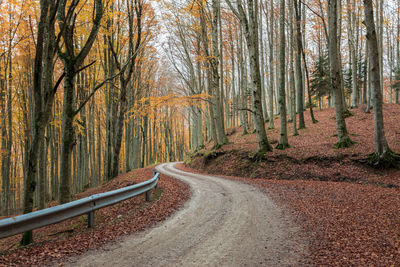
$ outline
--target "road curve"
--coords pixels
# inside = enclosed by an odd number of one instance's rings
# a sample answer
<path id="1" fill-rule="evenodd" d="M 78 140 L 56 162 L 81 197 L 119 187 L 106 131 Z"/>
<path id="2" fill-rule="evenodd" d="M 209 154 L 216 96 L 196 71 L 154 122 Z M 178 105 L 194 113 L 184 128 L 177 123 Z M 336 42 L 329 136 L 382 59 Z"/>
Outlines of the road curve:
<path id="1" fill-rule="evenodd" d="M 181 210 L 175 213 L 172 217 L 155 227 L 127 237 L 121 242 L 97 251 L 91 251 L 77 259 L 71 266 L 240 266 L 289 266 L 298 265 L 306 251 L 306 246 L 298 236 L 298 228 L 291 224 L 276 205 L 261 191 L 250 185 L 226 179 L 185 172 L 174 168 L 174 163 L 166 163 L 156 167 L 159 172 L 181 180 L 189 184 L 192 189 L 192 197 Z"/>

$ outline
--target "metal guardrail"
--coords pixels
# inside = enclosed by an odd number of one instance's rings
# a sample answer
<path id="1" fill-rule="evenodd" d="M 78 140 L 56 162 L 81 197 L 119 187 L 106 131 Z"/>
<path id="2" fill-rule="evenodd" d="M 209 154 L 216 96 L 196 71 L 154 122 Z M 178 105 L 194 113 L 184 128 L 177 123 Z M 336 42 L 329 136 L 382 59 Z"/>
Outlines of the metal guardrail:
<path id="1" fill-rule="evenodd" d="M 146 193 L 146 201 L 150 201 L 150 190 L 154 187 L 156 187 L 159 180 L 159 173 L 155 172 L 152 178 L 144 182 L 112 191 L 97 194 L 64 204 L 25 214 L 0 220 L 0 238 L 4 238 L 38 228 L 63 221 L 71 218 L 85 214 L 88 214 L 88 228 L 94 225 L 94 211 L 117 203 L 141 194 Z"/>

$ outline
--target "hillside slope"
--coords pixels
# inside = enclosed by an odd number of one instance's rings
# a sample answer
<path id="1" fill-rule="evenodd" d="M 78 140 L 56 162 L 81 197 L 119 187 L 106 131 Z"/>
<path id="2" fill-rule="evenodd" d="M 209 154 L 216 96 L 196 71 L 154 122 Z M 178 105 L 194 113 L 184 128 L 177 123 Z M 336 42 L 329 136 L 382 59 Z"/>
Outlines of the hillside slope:
<path id="1" fill-rule="evenodd" d="M 243 180 L 265 189 L 267 193 L 272 195 L 277 203 L 285 207 L 313 240 L 310 250 L 312 259 L 315 264 L 361 265 L 370 264 L 377 266 L 389 266 L 400 262 L 400 170 L 377 170 L 359 162 L 374 151 L 373 136 L 373 114 L 366 114 L 361 109 L 351 110 L 355 115 L 346 119 L 350 136 L 357 144 L 345 149 L 334 149 L 336 130 L 333 109 L 315 112 L 319 123 L 312 125 L 307 112 L 306 121 L 307 128 L 299 131 L 299 136 L 289 136 L 290 149 L 276 150 L 266 154 L 265 160 L 253 160 L 252 156 L 257 146 L 255 134 L 243 136 L 242 129 L 235 129 L 229 139 L 231 143 L 216 151 L 211 150 L 212 144 L 208 144 L 205 150 L 196 153 L 186 161 L 187 165 L 181 167 L 186 170 L 193 169 L 202 172 L 222 175 L 227 178 Z M 400 122 L 398 118 L 400 105 L 384 105 L 386 135 L 389 145 L 394 152 L 400 152 Z M 272 144 L 276 144 L 279 136 L 279 128 L 267 132 Z M 289 133 L 293 124 L 288 123 Z M 279 124 L 277 119 L 275 125 Z"/>
<path id="2" fill-rule="evenodd" d="M 0 240 L 0 266 L 48 266 L 61 265 L 70 258 L 119 240 L 121 237 L 149 227 L 160 221 L 164 220 L 186 202 L 190 195 L 190 189 L 185 183 L 164 175 L 160 175 L 159 187 L 152 191 L 150 202 L 146 202 L 144 196 L 137 196 L 120 203 L 95 211 L 95 226 L 87 229 L 87 216 L 85 215 L 34 230 L 34 243 L 25 247 L 18 247 L 20 235 L 13 236 Z M 75 196 L 74 199 L 84 198 L 93 194 L 114 190 L 147 180 L 153 176 L 154 166 L 135 170 L 120 175 L 109 182 L 96 188 L 92 188 Z"/>

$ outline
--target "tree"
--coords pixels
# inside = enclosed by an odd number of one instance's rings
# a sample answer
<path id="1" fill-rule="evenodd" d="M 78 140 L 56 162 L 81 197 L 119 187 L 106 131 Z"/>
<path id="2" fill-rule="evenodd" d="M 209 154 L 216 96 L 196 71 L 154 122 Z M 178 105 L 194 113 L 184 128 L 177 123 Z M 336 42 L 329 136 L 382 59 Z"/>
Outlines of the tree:
<path id="1" fill-rule="evenodd" d="M 209 65 L 211 69 L 210 84 L 211 88 L 211 92 L 213 95 L 213 104 L 211 108 L 215 109 L 213 113 L 214 115 L 215 125 L 217 136 L 217 147 L 226 144 L 228 141 L 225 132 L 223 111 L 221 95 L 222 89 L 220 86 L 222 82 L 220 84 L 220 74 L 218 68 L 220 61 L 218 42 L 223 40 L 218 40 L 218 28 L 220 13 L 220 4 L 219 0 L 212 0 L 211 33 L 212 51 L 212 55 L 207 55 L 209 59 Z"/>
<path id="2" fill-rule="evenodd" d="M 340 60 L 338 52 L 338 38 L 337 34 L 338 22 L 337 15 L 338 17 L 338 5 L 337 0 L 328 0 L 328 10 L 329 32 L 329 47 L 330 69 L 331 84 L 334 97 L 335 113 L 337 129 L 338 141 L 335 146 L 337 148 L 349 147 L 353 142 L 350 138 L 348 134 L 345 120 L 344 111 L 345 107 L 343 106 L 342 95 L 342 84 L 341 71 Z"/>
<path id="3" fill-rule="evenodd" d="M 101 0 L 94 0 L 95 16 L 93 19 L 93 25 L 85 43 L 80 46 L 81 50 L 77 50 L 75 37 L 74 34 L 77 12 L 78 1 L 74 1 L 67 7 L 67 0 L 61 0 L 57 14 L 60 27 L 63 31 L 62 32 L 64 51 L 59 46 L 58 53 L 64 67 L 65 78 L 64 79 L 64 89 L 61 137 L 61 153 L 60 190 L 59 204 L 68 203 L 71 199 L 71 190 L 70 186 L 71 174 L 71 153 L 75 143 L 74 130 L 73 122 L 75 117 L 81 108 L 76 108 L 74 99 L 75 87 L 75 75 L 81 71 L 81 67 L 91 48 L 96 39 L 103 13 L 103 4 Z"/>
<path id="4" fill-rule="evenodd" d="M 284 149 L 290 147 L 288 142 L 287 129 L 286 101 L 285 86 L 285 51 L 286 47 L 285 36 L 285 0 L 281 0 L 280 7 L 280 81 L 279 96 L 279 100 L 281 121 L 280 138 L 277 146 L 275 147 L 278 149 Z"/>
<path id="5" fill-rule="evenodd" d="M 294 0 L 295 15 L 296 21 L 296 38 L 297 42 L 296 53 L 296 81 L 298 86 L 297 89 L 297 104 L 299 116 L 299 129 L 305 128 L 304 113 L 304 93 L 303 78 L 303 74 L 301 68 L 301 62 L 303 47 L 302 43 L 301 30 L 301 10 L 300 6 L 296 0 Z"/>
<path id="6" fill-rule="evenodd" d="M 400 65 L 399 65 L 395 67 L 393 71 L 394 75 L 392 84 L 390 85 L 393 89 L 395 92 L 395 101 L 393 101 L 397 104 L 399 104 L 400 98 L 399 100 L 400 90 Z"/>
<path id="7" fill-rule="evenodd" d="M 311 79 L 310 83 L 311 91 L 312 95 L 314 95 L 318 98 L 320 98 L 331 94 L 331 85 L 328 61 L 327 53 L 324 53 L 320 55 L 315 63 L 314 69 L 311 74 Z"/>
<path id="8" fill-rule="evenodd" d="M 34 104 L 31 110 L 33 110 L 33 119 L 31 127 L 31 139 L 27 155 L 27 168 L 24 189 L 24 202 L 23 210 L 24 214 L 32 212 L 33 208 L 33 197 L 36 187 L 36 176 L 39 150 L 43 143 L 46 127 L 49 121 L 53 104 L 54 97 L 58 87 L 61 82 L 61 77 L 53 87 L 53 68 L 54 70 L 53 60 L 56 52 L 57 40 L 60 40 L 55 35 L 55 29 L 56 13 L 61 2 L 57 1 L 44 0 L 40 2 L 40 17 L 38 27 L 36 42 L 36 48 L 34 64 L 33 83 Z M 21 246 L 29 244 L 33 241 L 32 230 L 24 233 L 20 242 Z"/>
<path id="9" fill-rule="evenodd" d="M 291 109 L 291 118 L 293 125 L 293 136 L 297 136 L 298 134 L 297 128 L 296 107 L 295 81 L 294 64 L 294 49 L 296 45 L 295 39 L 294 36 L 294 26 L 293 24 L 294 18 L 293 11 L 294 13 L 293 6 L 293 2 L 297 0 L 289 0 L 289 20 L 290 18 L 289 28 L 290 44 L 289 48 L 290 56 L 289 54 L 290 60 L 290 75 L 290 87 Z"/>
<path id="10" fill-rule="evenodd" d="M 365 19 L 364 22 L 367 32 L 367 40 L 369 48 L 368 58 L 371 62 L 371 84 L 372 102 L 374 113 L 374 134 L 375 152 L 371 154 L 368 160 L 369 163 L 376 167 L 381 167 L 386 168 L 395 167 L 400 159 L 400 155 L 394 153 L 390 149 L 387 143 L 384 129 L 383 110 L 382 90 L 381 85 L 381 70 L 380 72 L 381 65 L 380 61 L 377 34 L 376 34 L 374 18 L 372 0 L 364 0 Z"/>
<path id="11" fill-rule="evenodd" d="M 265 11 L 266 19 L 269 25 L 267 26 L 268 32 L 269 52 L 269 83 L 267 91 L 268 97 L 268 106 L 269 120 L 268 129 L 274 129 L 274 90 L 275 78 L 274 71 L 275 73 L 274 50 L 274 26 L 275 22 L 274 7 L 274 0 L 270 0 L 270 6 L 269 13 Z M 267 6 L 264 10 L 268 10 Z"/>
<path id="12" fill-rule="evenodd" d="M 242 5 L 241 0 L 237 0 L 237 11 L 232 5 L 231 0 L 226 0 L 227 3 L 239 20 L 243 27 L 250 58 L 250 66 L 252 81 L 252 92 L 253 110 L 255 126 L 258 144 L 258 149 L 257 154 L 262 157 L 267 151 L 271 151 L 272 149 L 271 145 L 270 145 L 266 134 L 261 101 L 261 80 L 259 62 L 258 28 L 256 12 L 256 6 L 254 0 L 248 0 L 247 2 L 248 16 L 246 13 Z"/>
<path id="13" fill-rule="evenodd" d="M 110 38 L 108 39 L 115 64 L 118 70 L 121 74 L 119 75 L 120 85 L 120 91 L 117 106 L 118 104 L 117 113 L 114 113 L 113 121 L 115 125 L 113 157 L 110 173 L 107 179 L 110 180 L 118 175 L 119 171 L 119 163 L 122 140 L 124 119 L 127 107 L 127 92 L 129 84 L 132 78 L 132 75 L 136 65 L 136 59 L 143 43 L 142 36 L 142 27 L 143 5 L 142 0 L 135 0 L 133 5 L 128 1 L 126 1 L 126 6 L 128 13 L 128 36 L 129 40 L 128 45 L 128 51 L 125 64 L 121 64 L 120 60 L 113 46 Z M 124 65 L 130 65 L 125 72 Z M 136 25 L 134 25 L 134 14 L 136 17 Z M 134 38 L 134 30 L 136 27 L 136 38 Z"/>

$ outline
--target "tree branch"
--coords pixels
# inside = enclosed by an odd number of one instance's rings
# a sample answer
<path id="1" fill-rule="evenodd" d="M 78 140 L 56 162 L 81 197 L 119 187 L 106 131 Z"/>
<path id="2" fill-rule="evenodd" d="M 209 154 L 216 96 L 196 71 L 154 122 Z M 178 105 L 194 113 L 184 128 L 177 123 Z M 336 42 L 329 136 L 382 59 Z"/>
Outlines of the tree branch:
<path id="1" fill-rule="evenodd" d="M 247 108 L 238 108 L 235 110 L 244 111 L 248 111 L 254 114 L 256 113 L 252 110 Z"/>
<path id="2" fill-rule="evenodd" d="M 52 91 L 53 95 L 55 94 L 64 77 L 65 77 L 65 73 L 64 71 L 57 81 Z M 76 71 L 75 73 L 78 73 L 89 67 L 93 65 L 96 61 L 94 61 L 89 64 Z"/>
<path id="3" fill-rule="evenodd" d="M 104 80 L 94 88 L 93 89 L 89 96 L 85 99 L 75 111 L 73 116 L 76 116 L 85 105 L 95 93 L 98 89 L 99 89 L 106 83 L 111 80 L 112 80 L 124 72 L 129 63 L 130 59 L 134 58 L 132 56 L 118 73 Z M 94 63 L 93 61 L 92 65 Z"/>

